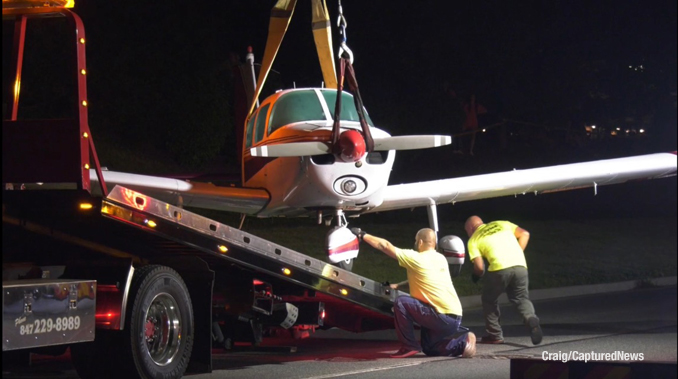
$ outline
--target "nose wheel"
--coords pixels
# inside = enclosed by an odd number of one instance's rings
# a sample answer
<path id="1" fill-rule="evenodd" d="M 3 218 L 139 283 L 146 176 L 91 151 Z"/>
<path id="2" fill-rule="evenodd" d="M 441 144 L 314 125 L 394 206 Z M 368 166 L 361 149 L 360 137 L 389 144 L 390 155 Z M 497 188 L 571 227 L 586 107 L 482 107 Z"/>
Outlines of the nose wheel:
<path id="1" fill-rule="evenodd" d="M 326 246 L 328 254 L 328 259 L 331 264 L 348 271 L 352 271 L 354 260 L 357 255 L 358 249 L 358 243 L 356 238 L 347 229 L 348 222 L 346 220 L 343 210 L 337 209 L 331 221 L 334 221 L 335 225 L 328 233 Z M 336 260 L 337 255 L 350 256 L 345 259 Z M 329 255 L 340 253 L 336 255 L 333 255 L 335 259 L 329 259 Z M 327 222 L 325 224 L 329 226 Z"/>
<path id="2" fill-rule="evenodd" d="M 347 259 L 334 264 L 335 265 L 343 269 L 348 271 L 352 271 L 353 263 L 354 263 L 354 259 Z"/>

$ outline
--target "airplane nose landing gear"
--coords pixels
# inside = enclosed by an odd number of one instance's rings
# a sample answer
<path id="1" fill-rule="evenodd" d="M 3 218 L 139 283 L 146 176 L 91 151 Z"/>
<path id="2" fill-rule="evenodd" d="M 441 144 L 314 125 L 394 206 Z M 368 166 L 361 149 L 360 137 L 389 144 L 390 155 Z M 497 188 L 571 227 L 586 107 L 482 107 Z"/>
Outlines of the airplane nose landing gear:
<path id="1" fill-rule="evenodd" d="M 329 262 L 339 267 L 348 271 L 352 271 L 353 261 L 357 256 L 359 251 L 359 242 L 356 236 L 346 227 L 347 223 L 344 215 L 342 209 L 337 209 L 334 217 L 337 223 L 328 233 L 326 237 L 326 250 L 328 254 Z"/>

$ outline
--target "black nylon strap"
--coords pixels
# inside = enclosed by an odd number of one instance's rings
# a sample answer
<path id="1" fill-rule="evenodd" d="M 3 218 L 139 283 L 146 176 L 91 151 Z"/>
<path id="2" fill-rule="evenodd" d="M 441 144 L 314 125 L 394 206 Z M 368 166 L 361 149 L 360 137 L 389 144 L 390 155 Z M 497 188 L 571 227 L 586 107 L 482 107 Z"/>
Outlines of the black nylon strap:
<path id="1" fill-rule="evenodd" d="M 333 147 L 336 153 L 338 148 L 339 132 L 341 109 L 341 96 L 343 89 L 344 77 L 348 80 L 349 89 L 354 93 L 354 100 L 359 119 L 366 145 L 367 152 L 372 152 L 374 148 L 374 141 L 371 135 L 370 129 L 365 117 L 363 104 L 355 74 L 354 68 L 345 53 L 340 59 L 337 92 L 337 99 L 335 105 L 334 122 L 333 126 L 332 139 Z"/>

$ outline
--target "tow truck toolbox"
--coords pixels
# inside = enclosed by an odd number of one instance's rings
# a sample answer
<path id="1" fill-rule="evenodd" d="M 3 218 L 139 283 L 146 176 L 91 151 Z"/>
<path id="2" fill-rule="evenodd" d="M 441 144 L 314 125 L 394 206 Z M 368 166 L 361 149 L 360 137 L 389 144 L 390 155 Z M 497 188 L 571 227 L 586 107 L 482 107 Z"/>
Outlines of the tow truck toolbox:
<path id="1" fill-rule="evenodd" d="M 62 280 L 34 279 L 29 280 L 3 281 L 3 338 L 2 351 L 92 341 L 95 335 L 95 300 L 96 280 Z"/>

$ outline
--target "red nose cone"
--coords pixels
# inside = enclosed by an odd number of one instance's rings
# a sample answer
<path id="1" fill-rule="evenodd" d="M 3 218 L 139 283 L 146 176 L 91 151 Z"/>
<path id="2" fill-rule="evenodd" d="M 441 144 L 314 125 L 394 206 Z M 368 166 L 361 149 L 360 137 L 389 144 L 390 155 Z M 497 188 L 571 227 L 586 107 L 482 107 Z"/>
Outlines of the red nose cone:
<path id="1" fill-rule="evenodd" d="M 345 162 L 355 162 L 361 159 L 366 151 L 365 141 L 360 132 L 353 130 L 348 130 L 341 133 L 339 140 L 339 155 L 341 160 Z"/>

